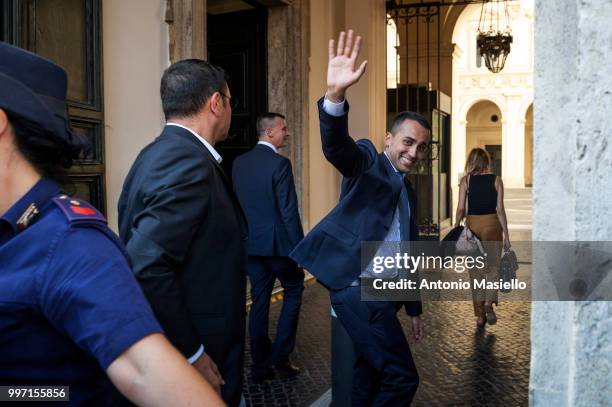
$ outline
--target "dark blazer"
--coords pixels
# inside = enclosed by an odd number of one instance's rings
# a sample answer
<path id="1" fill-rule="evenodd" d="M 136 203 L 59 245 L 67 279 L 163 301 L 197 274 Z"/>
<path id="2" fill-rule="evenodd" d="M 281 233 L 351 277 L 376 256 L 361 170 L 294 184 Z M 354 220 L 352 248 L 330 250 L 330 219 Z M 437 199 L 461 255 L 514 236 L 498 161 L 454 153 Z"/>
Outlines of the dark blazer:
<path id="1" fill-rule="evenodd" d="M 345 115 L 338 117 L 331 116 L 322 109 L 323 99 L 318 100 L 321 136 L 323 152 L 327 160 L 338 169 L 343 176 L 340 200 L 336 207 L 317 224 L 298 245 L 290 255 L 298 264 L 305 268 L 327 287 L 334 290 L 345 288 L 358 278 L 362 270 L 361 259 L 361 241 L 384 241 L 392 222 L 394 212 L 397 207 L 403 180 L 395 174 L 392 165 L 383 153 L 378 153 L 370 140 L 362 139 L 355 142 L 348 134 L 348 103 L 345 103 Z M 415 220 L 416 203 L 414 190 L 407 184 L 411 215 L 410 226 L 411 240 L 418 240 L 418 230 Z M 406 307 L 411 316 L 421 314 L 420 301 Z"/>
<path id="2" fill-rule="evenodd" d="M 141 151 L 127 176 L 119 202 L 119 231 L 133 265 L 135 275 L 170 341 L 187 357 L 194 355 L 201 344 L 216 363 L 227 384 L 223 388 L 223 397 L 229 405 L 238 405 L 241 391 L 245 322 L 247 241 L 247 225 L 239 203 L 223 170 L 203 144 L 185 129 L 175 126 L 166 126 L 160 136 Z"/>
<path id="3" fill-rule="evenodd" d="M 290 160 L 274 152 L 270 147 L 258 143 L 252 150 L 240 156 L 234 161 L 232 173 L 234 189 L 245 212 L 249 228 L 249 235 L 248 254 L 256 256 L 287 256 L 304 236 L 302 226 L 299 215 L 293 175 Z"/>

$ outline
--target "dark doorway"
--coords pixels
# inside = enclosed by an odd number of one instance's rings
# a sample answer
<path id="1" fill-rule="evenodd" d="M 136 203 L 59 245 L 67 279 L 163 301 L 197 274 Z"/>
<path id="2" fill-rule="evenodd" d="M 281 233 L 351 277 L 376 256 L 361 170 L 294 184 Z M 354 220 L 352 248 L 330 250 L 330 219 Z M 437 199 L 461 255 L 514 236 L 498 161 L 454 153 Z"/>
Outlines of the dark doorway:
<path id="1" fill-rule="evenodd" d="M 228 139 L 215 146 L 223 158 L 222 166 L 230 177 L 232 164 L 235 158 L 251 149 L 258 141 L 255 129 L 256 117 L 267 110 L 267 94 L 266 37 L 267 8 L 263 7 L 254 7 L 247 10 L 220 14 L 208 14 L 208 58 L 211 63 L 221 66 L 229 76 L 229 86 L 233 97 L 238 97 L 238 106 L 233 110 L 231 126 Z"/>
<path id="2" fill-rule="evenodd" d="M 485 145 L 485 149 L 488 153 L 491 159 L 491 170 L 495 175 L 501 176 L 502 156 L 502 145 Z"/>

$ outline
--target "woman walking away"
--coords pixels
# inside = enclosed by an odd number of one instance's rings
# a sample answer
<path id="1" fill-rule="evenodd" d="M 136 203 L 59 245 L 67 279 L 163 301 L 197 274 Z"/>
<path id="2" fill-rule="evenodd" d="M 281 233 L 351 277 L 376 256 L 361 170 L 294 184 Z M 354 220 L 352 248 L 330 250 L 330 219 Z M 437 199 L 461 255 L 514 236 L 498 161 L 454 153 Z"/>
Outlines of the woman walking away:
<path id="1" fill-rule="evenodd" d="M 491 161 L 487 152 L 480 148 L 474 148 L 469 154 L 465 168 L 466 175 L 460 180 L 459 199 L 457 210 L 455 226 L 458 226 L 465 216 L 466 225 L 482 242 L 487 255 L 487 267 L 483 269 L 470 269 L 470 277 L 472 281 L 472 293 L 475 316 L 477 317 L 477 327 L 482 328 L 488 323 L 492 325 L 497 322 L 497 317 L 493 309 L 493 304 L 498 305 L 498 291 L 494 289 L 474 288 L 474 281 L 498 282 L 499 278 L 498 268 L 502 250 L 501 243 L 503 239 L 504 250 L 508 250 L 510 246 L 506 215 L 503 202 L 504 192 L 502 179 L 491 172 Z"/>

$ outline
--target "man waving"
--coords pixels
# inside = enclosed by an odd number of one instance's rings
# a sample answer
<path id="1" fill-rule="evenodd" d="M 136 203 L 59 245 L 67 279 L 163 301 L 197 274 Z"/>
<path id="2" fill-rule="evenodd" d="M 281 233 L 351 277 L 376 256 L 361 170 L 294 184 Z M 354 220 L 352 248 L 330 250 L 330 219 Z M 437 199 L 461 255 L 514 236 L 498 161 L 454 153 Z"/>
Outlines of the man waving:
<path id="1" fill-rule="evenodd" d="M 410 404 L 418 385 L 418 376 L 407 341 L 396 314 L 400 304 L 387 301 L 361 301 L 360 278 L 367 274 L 361 265 L 361 241 L 398 242 L 418 239 L 415 211 L 416 205 L 414 192 L 403 176 L 419 161 L 427 156 L 430 140 L 430 125 L 425 117 L 413 112 L 403 112 L 396 117 L 389 132 L 385 136 L 385 151 L 379 154 L 370 140 L 364 139 L 355 142 L 348 134 L 348 104 L 345 98 L 347 89 L 359 81 L 365 71 L 367 60 L 355 68 L 362 38 L 350 31 L 341 33 L 336 48 L 334 40 L 330 40 L 326 95 L 318 101 L 323 152 L 326 158 L 344 176 L 339 203 L 305 238 L 291 254 L 292 258 L 311 272 L 329 290 L 333 309 L 355 345 L 356 361 L 354 368 L 351 405 L 396 406 Z M 421 302 L 405 302 L 406 311 L 411 317 L 414 340 L 422 339 Z"/>

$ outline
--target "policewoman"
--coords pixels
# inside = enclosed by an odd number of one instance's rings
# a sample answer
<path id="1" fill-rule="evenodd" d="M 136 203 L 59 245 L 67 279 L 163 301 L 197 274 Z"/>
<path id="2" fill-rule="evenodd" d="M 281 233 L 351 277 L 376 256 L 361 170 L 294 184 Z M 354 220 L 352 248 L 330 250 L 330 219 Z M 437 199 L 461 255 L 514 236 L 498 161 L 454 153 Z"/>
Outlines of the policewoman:
<path id="1" fill-rule="evenodd" d="M 66 105 L 67 76 L 60 67 L 34 54 L 0 41 L 0 386 L 69 386 L 68 405 L 115 405 L 119 396 L 112 384 L 132 402 L 143 405 L 224 405 L 212 388 L 167 341 L 132 275 L 121 244 L 107 226 L 104 217 L 88 203 L 63 194 L 59 184 L 66 181 L 66 171 L 80 151 L 69 126 Z M 24 400 L 35 401 L 48 391 L 30 392 Z"/>

